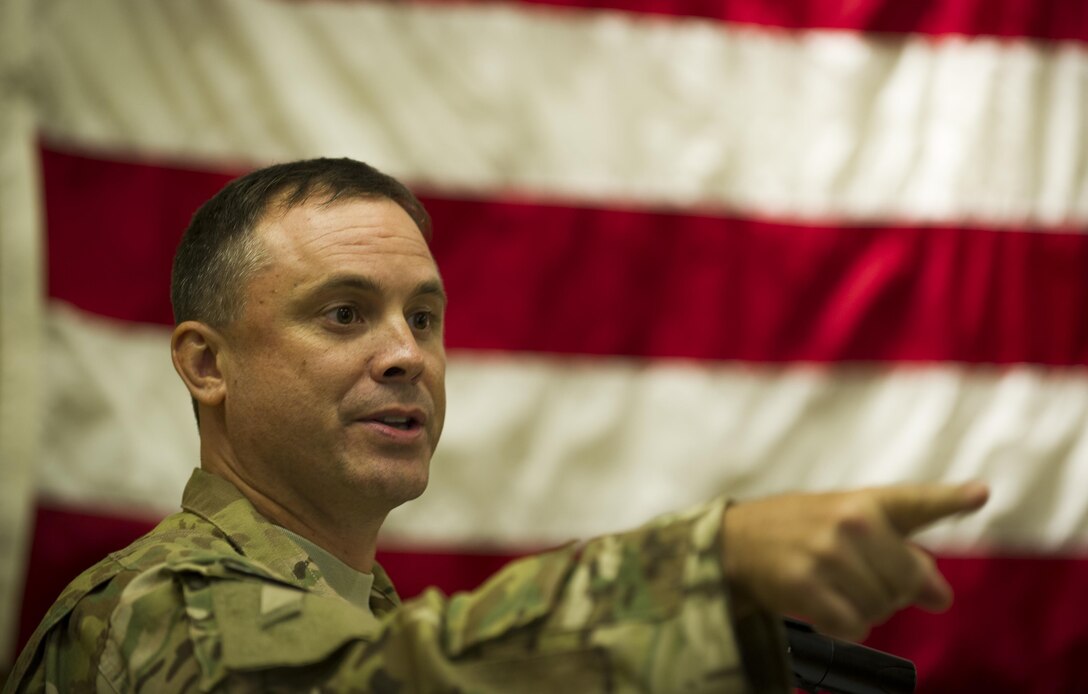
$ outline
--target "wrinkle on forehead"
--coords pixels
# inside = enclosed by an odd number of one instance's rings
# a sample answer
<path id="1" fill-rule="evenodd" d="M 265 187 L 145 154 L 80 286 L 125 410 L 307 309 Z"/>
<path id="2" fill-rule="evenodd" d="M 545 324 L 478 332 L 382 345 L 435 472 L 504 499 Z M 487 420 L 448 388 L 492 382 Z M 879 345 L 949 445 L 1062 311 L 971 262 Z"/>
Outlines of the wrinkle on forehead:
<path id="1" fill-rule="evenodd" d="M 329 204 L 312 202 L 293 208 L 265 227 L 266 239 L 286 252 L 284 259 L 304 261 L 308 258 L 333 258 L 358 254 L 415 256 L 433 263 L 429 247 L 415 223 L 402 208 L 393 201 L 382 198 L 371 200 L 354 198 Z"/>

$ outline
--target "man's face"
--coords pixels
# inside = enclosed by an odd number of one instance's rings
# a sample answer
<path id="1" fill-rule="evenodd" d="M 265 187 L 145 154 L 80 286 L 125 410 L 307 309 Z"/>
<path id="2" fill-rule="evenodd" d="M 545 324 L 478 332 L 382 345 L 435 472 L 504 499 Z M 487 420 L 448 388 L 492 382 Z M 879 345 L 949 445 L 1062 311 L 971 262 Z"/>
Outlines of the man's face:
<path id="1" fill-rule="evenodd" d="M 445 302 L 437 267 L 417 226 L 398 204 L 385 199 L 354 200 L 324 205 L 317 199 L 283 213 L 274 209 L 254 231 L 269 260 L 244 287 L 245 306 L 242 316 L 223 331 L 226 340 L 221 358 L 227 387 L 224 414 L 227 437 L 240 473 L 249 485 L 281 504 L 308 514 L 342 514 L 345 504 L 365 504 L 370 512 L 382 513 L 424 492 L 431 456 L 439 440 L 445 414 L 445 358 L 442 330 Z"/>

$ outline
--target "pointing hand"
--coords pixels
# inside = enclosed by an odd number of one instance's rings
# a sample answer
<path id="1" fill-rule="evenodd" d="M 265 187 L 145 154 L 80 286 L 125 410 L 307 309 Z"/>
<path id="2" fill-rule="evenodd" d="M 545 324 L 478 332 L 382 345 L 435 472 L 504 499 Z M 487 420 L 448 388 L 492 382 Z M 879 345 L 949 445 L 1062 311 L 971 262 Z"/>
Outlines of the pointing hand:
<path id="1" fill-rule="evenodd" d="M 952 604 L 952 591 L 928 554 L 907 538 L 913 533 L 941 518 L 978 509 L 986 502 L 989 492 L 983 484 L 971 483 L 960 485 L 906 485 L 821 494 L 789 494 L 731 505 L 724 515 L 723 550 L 725 574 L 740 609 L 746 605 L 802 618 L 827 634 L 850 640 L 863 640 L 871 627 L 911 604 L 930 611 L 943 611 Z"/>

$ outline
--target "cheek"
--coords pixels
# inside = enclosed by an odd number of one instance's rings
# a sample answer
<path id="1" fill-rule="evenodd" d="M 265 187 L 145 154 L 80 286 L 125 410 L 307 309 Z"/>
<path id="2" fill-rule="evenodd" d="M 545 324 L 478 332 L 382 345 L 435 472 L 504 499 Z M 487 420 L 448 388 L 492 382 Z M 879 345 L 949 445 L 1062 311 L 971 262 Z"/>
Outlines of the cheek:
<path id="1" fill-rule="evenodd" d="M 347 401 L 353 400 L 353 394 L 359 386 L 368 383 L 366 367 L 352 354 L 345 354 L 331 349 L 323 351 L 314 351 L 297 360 L 289 373 L 285 375 L 298 390 L 299 400 L 338 408 Z"/>
<path id="2" fill-rule="evenodd" d="M 291 372 L 280 369 L 278 364 L 261 359 L 252 359 L 234 375 L 228 383 L 228 397 L 235 399 L 235 409 L 257 418 L 272 418 L 281 408 L 281 404 L 290 402 L 298 397 L 296 385 L 285 378 Z"/>
<path id="3" fill-rule="evenodd" d="M 440 404 L 444 410 L 446 398 L 445 385 L 445 375 L 444 370 L 439 376 L 435 384 L 434 389 L 436 404 Z"/>
<path id="4" fill-rule="evenodd" d="M 436 414 L 439 415 L 439 422 L 440 428 L 444 416 L 446 403 L 445 382 L 445 370 L 446 364 L 444 358 L 441 358 L 431 373 L 435 374 L 430 385 L 430 389 L 434 402 Z"/>
<path id="5" fill-rule="evenodd" d="M 228 383 L 228 394 L 233 391 L 238 399 L 249 405 L 251 410 L 276 412 L 280 410 L 296 408 L 298 404 L 312 400 L 310 392 L 315 376 L 311 359 L 300 356 L 293 356 L 291 352 L 279 346 L 270 345 L 264 349 L 256 348 L 243 357 Z"/>
<path id="6" fill-rule="evenodd" d="M 323 419 L 330 416 L 330 407 L 335 411 L 365 373 L 365 367 L 355 357 L 355 352 L 323 344 L 313 344 L 303 339 L 282 339 L 253 345 L 241 357 L 233 381 L 229 386 L 248 401 L 250 412 L 258 412 L 264 408 L 289 420 L 308 420 Z"/>

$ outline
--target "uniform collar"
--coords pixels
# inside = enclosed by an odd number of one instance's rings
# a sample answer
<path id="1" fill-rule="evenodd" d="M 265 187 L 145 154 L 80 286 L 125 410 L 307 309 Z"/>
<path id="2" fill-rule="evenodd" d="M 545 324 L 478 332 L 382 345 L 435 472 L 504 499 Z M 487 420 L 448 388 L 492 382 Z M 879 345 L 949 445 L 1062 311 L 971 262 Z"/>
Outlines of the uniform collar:
<path id="1" fill-rule="evenodd" d="M 183 493 L 182 508 L 201 517 L 217 528 L 241 554 L 261 564 L 283 579 L 300 587 L 324 595 L 336 595 L 316 564 L 301 547 L 285 535 L 282 529 L 260 514 L 236 487 L 227 480 L 201 469 L 195 469 Z M 381 567 L 375 564 L 373 586 L 371 590 L 371 609 L 378 616 L 401 602 L 388 576 Z"/>

